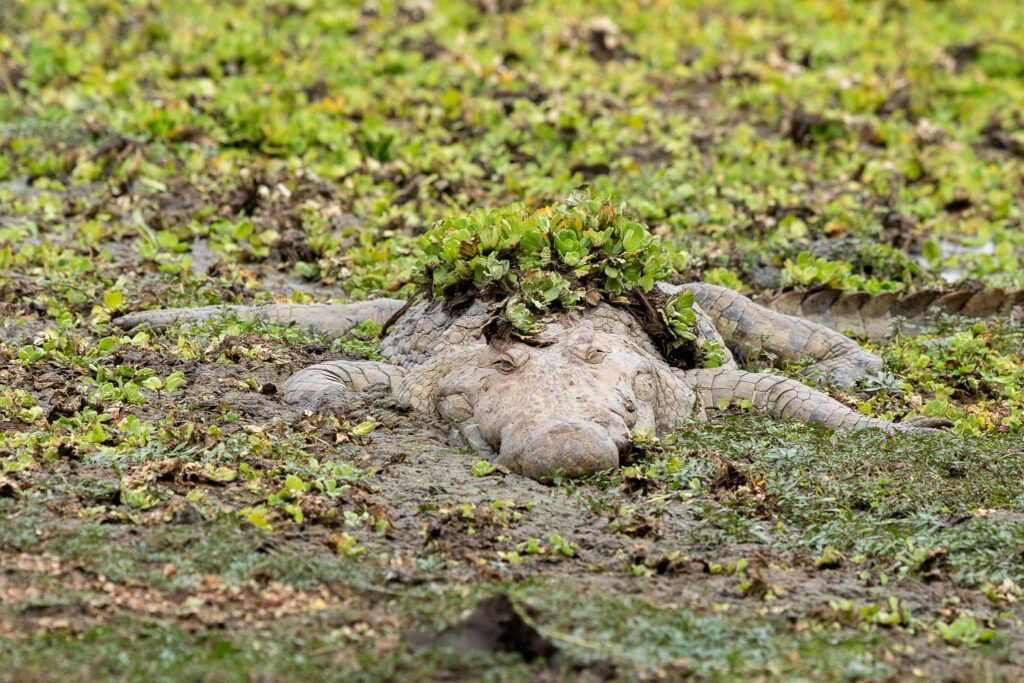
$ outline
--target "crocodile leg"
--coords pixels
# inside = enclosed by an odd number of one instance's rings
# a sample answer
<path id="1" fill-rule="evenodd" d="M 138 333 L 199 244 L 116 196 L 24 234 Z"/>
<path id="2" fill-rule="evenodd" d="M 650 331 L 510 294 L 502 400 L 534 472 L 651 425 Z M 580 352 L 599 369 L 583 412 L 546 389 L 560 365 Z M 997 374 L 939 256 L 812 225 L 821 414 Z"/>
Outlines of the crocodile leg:
<path id="1" fill-rule="evenodd" d="M 809 358 L 819 361 L 807 369 L 809 374 L 819 373 L 842 387 L 852 386 L 858 379 L 881 370 L 882 362 L 880 358 L 863 350 L 854 340 L 824 326 L 804 319 L 782 314 L 759 305 L 747 297 L 724 287 L 703 283 L 695 283 L 678 286 L 694 292 L 695 301 L 714 321 L 716 327 L 728 345 L 748 356 L 767 351 L 783 361 L 797 361 Z"/>
<path id="2" fill-rule="evenodd" d="M 405 370 L 397 366 L 382 362 L 350 360 L 337 360 L 310 366 L 291 376 L 282 386 L 284 401 L 299 405 L 308 409 L 321 410 L 331 407 L 342 407 L 351 400 L 354 394 L 374 387 L 384 387 L 394 391 L 405 375 Z"/>
<path id="3" fill-rule="evenodd" d="M 263 320 L 273 323 L 293 323 L 300 326 L 323 330 L 334 336 L 342 336 L 360 323 L 370 320 L 382 325 L 407 302 L 395 299 L 376 299 L 367 301 L 347 304 L 317 304 L 309 305 L 275 304 L 260 306 L 213 306 L 142 311 L 115 319 L 112 324 L 125 329 L 146 328 L 158 329 L 184 322 L 199 322 L 230 314 L 245 320 Z"/>
<path id="4" fill-rule="evenodd" d="M 888 432 L 931 433 L 952 425 L 948 420 L 932 418 L 917 418 L 904 423 L 894 423 L 861 414 L 826 395 L 793 379 L 766 373 L 753 373 L 737 370 L 704 369 L 684 371 L 684 375 L 701 394 L 706 405 L 713 407 L 739 400 L 750 400 L 757 409 L 775 418 L 790 418 L 805 422 L 820 423 L 835 429 L 859 430 L 869 428 L 878 428 Z"/>

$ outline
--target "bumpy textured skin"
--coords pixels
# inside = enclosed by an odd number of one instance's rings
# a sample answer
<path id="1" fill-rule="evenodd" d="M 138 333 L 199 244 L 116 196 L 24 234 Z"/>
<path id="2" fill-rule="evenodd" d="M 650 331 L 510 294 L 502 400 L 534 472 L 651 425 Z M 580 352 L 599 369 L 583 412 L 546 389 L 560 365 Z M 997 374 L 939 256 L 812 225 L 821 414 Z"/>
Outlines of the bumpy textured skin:
<path id="1" fill-rule="evenodd" d="M 317 304 L 309 305 L 273 304 L 262 306 L 211 306 L 192 308 L 181 308 L 139 312 L 118 318 L 113 324 L 126 329 L 141 327 L 160 329 L 184 322 L 197 322 L 229 315 L 245 320 L 264 320 L 271 323 L 293 323 L 326 331 L 335 336 L 342 336 L 361 323 L 370 320 L 382 325 L 406 302 L 393 299 L 378 299 L 350 304 Z"/>
<path id="2" fill-rule="evenodd" d="M 730 346 L 745 356 L 758 356 L 766 352 L 783 361 L 797 361 L 810 358 L 818 361 L 808 369 L 808 374 L 819 374 L 844 387 L 852 386 L 860 377 L 880 371 L 882 367 L 881 359 L 864 351 L 855 341 L 825 326 L 797 317 L 779 313 L 760 306 L 747 297 L 724 287 L 701 283 L 678 286 L 677 289 L 693 290 L 696 302 L 715 320 L 715 326 Z"/>
<path id="3" fill-rule="evenodd" d="M 931 310 L 938 310 L 945 314 L 976 318 L 1003 316 L 1024 320 L 1024 290 L 1008 291 L 997 288 L 949 291 L 934 289 L 919 290 L 908 294 L 897 292 L 884 292 L 874 295 L 864 292 L 843 293 L 839 290 L 826 288 L 812 291 L 791 291 L 759 298 L 757 302 L 777 312 L 802 318 L 839 331 L 860 334 L 874 340 L 885 339 L 897 318 L 904 320 L 901 332 L 915 334 L 920 330 L 920 323 Z"/>
<path id="4" fill-rule="evenodd" d="M 886 431 L 930 432 L 945 425 L 940 419 L 896 424 L 864 416 L 803 383 L 777 375 L 742 372 L 729 351 L 720 368 L 684 371 L 669 365 L 635 319 L 627 311 L 607 304 L 551 317 L 536 344 L 484 340 L 481 330 L 491 313 L 480 300 L 453 312 L 436 302 L 420 301 L 401 313 L 380 346 L 385 362 L 340 360 L 314 365 L 293 375 L 283 386 L 285 401 L 316 411 L 345 406 L 356 392 L 375 387 L 390 389 L 401 403 L 452 422 L 467 443 L 502 466 L 539 480 L 587 474 L 616 466 L 633 430 L 663 434 L 684 419 L 706 420 L 705 408 L 745 399 L 772 416 L 820 423 L 840 429 L 879 428 Z M 695 293 L 698 338 L 716 341 L 742 355 L 766 351 L 783 360 L 815 359 L 813 369 L 846 386 L 881 367 L 880 359 L 863 351 L 855 342 L 823 326 L 767 309 L 728 289 L 706 284 L 674 285 L 657 284 L 666 294 L 688 289 Z M 308 325 L 341 335 L 367 318 L 382 324 L 400 311 L 404 301 L 383 299 L 351 305 L 232 307 L 235 316 Z M 140 312 L 115 321 L 121 327 L 158 326 L 221 315 L 223 308 Z"/>

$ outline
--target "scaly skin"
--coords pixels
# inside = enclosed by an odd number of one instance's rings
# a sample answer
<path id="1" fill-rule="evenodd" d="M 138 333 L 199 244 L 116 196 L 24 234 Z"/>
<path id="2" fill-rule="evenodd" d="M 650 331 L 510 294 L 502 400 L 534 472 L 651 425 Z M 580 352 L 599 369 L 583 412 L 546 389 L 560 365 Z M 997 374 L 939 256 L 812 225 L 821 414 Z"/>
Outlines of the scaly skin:
<path id="1" fill-rule="evenodd" d="M 831 329 L 797 317 L 781 314 L 758 305 L 748 298 L 724 287 L 702 283 L 681 285 L 678 289 L 688 289 L 694 292 L 695 301 L 715 320 L 715 326 L 729 345 L 745 357 L 756 356 L 763 352 L 771 353 L 780 360 L 790 362 L 811 358 L 819 361 L 807 369 L 808 374 L 819 374 L 844 387 L 852 386 L 860 377 L 880 371 L 882 367 L 881 358 L 864 351 L 855 341 Z"/>
<path id="2" fill-rule="evenodd" d="M 834 429 L 855 430 L 877 428 L 887 431 L 925 432 L 948 426 L 948 420 L 932 418 L 915 418 L 905 423 L 896 424 L 861 414 L 796 380 L 766 373 L 754 373 L 737 370 L 720 370 L 716 368 L 685 371 L 686 379 L 694 386 L 700 388 L 703 401 L 711 407 L 740 400 L 750 400 L 756 408 L 775 418 L 821 423 Z"/>
<path id="3" fill-rule="evenodd" d="M 502 466 L 539 480 L 550 480 L 554 475 L 575 476 L 616 467 L 634 429 L 663 434 L 684 419 L 706 420 L 705 408 L 745 400 L 774 417 L 817 422 L 839 429 L 879 428 L 886 431 L 931 432 L 949 424 L 939 419 L 896 424 L 864 416 L 811 387 L 779 375 L 742 372 L 729 352 L 721 368 L 684 371 L 669 365 L 629 312 L 607 304 L 552 316 L 536 345 L 513 341 L 486 341 L 480 331 L 489 315 L 486 304 L 476 301 L 458 312 L 449 312 L 438 302 L 416 302 L 400 316 L 380 346 L 385 362 L 340 360 L 314 365 L 292 376 L 283 386 L 285 401 L 318 411 L 347 406 L 354 392 L 378 386 L 391 390 L 400 402 L 454 423 L 467 443 Z M 846 386 L 882 366 L 880 359 L 863 351 L 855 342 L 820 325 L 771 311 L 730 290 L 705 284 L 675 286 L 658 283 L 669 294 L 684 288 L 694 291 L 698 338 L 715 341 L 744 355 L 763 350 L 785 360 L 810 358 L 818 362 L 811 368 Z M 350 305 L 227 307 L 142 312 L 114 321 L 119 327 L 163 326 L 184 320 L 208 319 L 229 310 L 241 318 L 286 322 L 318 328 L 339 336 L 365 320 L 386 323 L 406 302 L 382 299 Z"/>
<path id="4" fill-rule="evenodd" d="M 918 290 L 910 293 L 894 292 L 883 292 L 873 295 L 866 292 L 845 293 L 835 289 L 820 289 L 813 291 L 792 291 L 765 298 L 758 302 L 776 311 L 805 319 L 842 332 L 851 331 L 874 340 L 885 339 L 897 318 L 904 320 L 901 331 L 913 335 L 921 329 L 919 323 L 932 309 L 947 314 L 975 318 L 1002 316 L 1024 319 L 1024 290 L 1008 291 L 997 288 L 946 291 L 935 289 Z"/>
<path id="5" fill-rule="evenodd" d="M 342 336 L 361 323 L 370 320 L 382 325 L 406 302 L 393 299 L 378 299 L 350 304 L 316 304 L 312 305 L 274 304 L 262 306 L 212 306 L 144 311 L 118 318 L 114 323 L 125 329 L 140 327 L 160 329 L 184 322 L 198 322 L 229 314 L 243 320 L 263 320 L 273 323 L 295 323 L 302 326 L 324 330 L 334 336 Z"/>

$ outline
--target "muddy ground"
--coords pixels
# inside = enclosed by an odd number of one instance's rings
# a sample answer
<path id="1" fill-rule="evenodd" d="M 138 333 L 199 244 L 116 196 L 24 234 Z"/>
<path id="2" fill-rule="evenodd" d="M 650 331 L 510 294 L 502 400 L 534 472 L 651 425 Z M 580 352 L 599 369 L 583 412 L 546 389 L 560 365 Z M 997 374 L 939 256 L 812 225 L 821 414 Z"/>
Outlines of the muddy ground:
<path id="1" fill-rule="evenodd" d="M 0 4 L 0 681 L 613 680 L 1021 680 L 1024 676 L 1024 358 L 1021 320 L 940 318 L 916 338 L 897 334 L 869 347 L 884 357 L 886 372 L 836 398 L 878 417 L 945 416 L 956 428 L 942 438 L 835 433 L 733 410 L 659 440 L 640 440 L 620 470 L 547 486 L 493 469 L 452 440 L 449 426 L 370 393 L 333 415 L 306 415 L 284 405 L 277 389 L 292 372 L 325 359 L 374 357 L 374 331 L 346 340 L 230 318 L 136 336 L 109 327 L 117 315 L 159 307 L 354 300 L 411 293 L 417 236 L 439 219 L 517 201 L 539 208 L 582 190 L 623 203 L 663 239 L 682 278 L 700 278 L 749 293 L 820 288 L 905 293 L 932 287 L 1024 289 L 1024 102 L 1021 22 L 997 2 L 687 2 L 584 3 L 505 0 L 411 2 L 27 0 Z"/>
<path id="2" fill-rule="evenodd" d="M 497 470 L 481 477 L 473 454 L 451 446 L 448 426 L 398 406 L 385 394 L 369 394 L 335 416 L 313 416 L 285 406 L 276 390 L 294 370 L 345 355 L 323 339 L 287 339 L 283 328 L 228 327 L 192 333 L 202 348 L 197 358 L 184 359 L 171 352 L 178 330 L 114 351 L 103 364 L 152 368 L 160 378 L 182 371 L 185 380 L 175 393 L 146 391 L 146 403 L 127 409 L 143 422 L 162 424 L 167 434 L 137 447 L 115 437 L 82 449 L 71 438 L 4 477 L 0 493 L 0 628 L 10 649 L 3 681 L 48 680 L 56 668 L 72 675 L 183 678 L 301 680 L 312 672 L 328 678 L 418 676 L 443 679 L 475 676 L 609 679 L 799 675 L 826 677 L 840 668 L 854 678 L 914 677 L 966 681 L 981 675 L 1014 679 L 1020 671 L 1021 611 L 1013 581 L 970 585 L 944 561 L 948 548 L 902 572 L 884 551 L 856 558 L 833 548 L 822 553 L 792 538 L 809 530 L 784 530 L 796 517 L 763 480 L 765 464 L 749 451 L 780 442 L 780 431 L 749 415 L 717 416 L 720 427 L 691 426 L 670 443 L 634 454 L 639 467 L 584 481 L 545 485 Z M 0 383 L 30 392 L 50 424 L 89 405 L 71 389 L 89 369 L 52 361 L 0 370 Z M 951 527 L 994 522 L 1021 533 L 1021 512 L 989 509 L 937 521 Z M 933 624 L 951 624 L 962 614 L 997 636 L 943 637 Z M 667 459 L 700 475 L 679 485 L 643 467 Z M 748 517 L 769 532 L 721 534 L 723 513 Z M 458 630 L 477 601 L 502 593 L 512 601 L 487 603 L 471 630 Z M 331 493 L 316 484 L 334 463 L 345 467 Z M 502 624 L 522 617 L 524 637 L 507 625 L 478 638 L 479 623 Z M 22 344 L 39 328 L 29 323 L 4 332 Z M 736 442 L 733 453 L 706 446 L 710 434 Z M 815 499 L 819 515 L 858 514 Z M 112 266 L 131 270 L 141 265 L 113 251 Z M 825 438 L 814 429 L 801 427 L 791 439 Z M 279 284 L 263 284 L 278 299 L 292 294 Z M 352 427 L 372 419 L 373 431 L 358 437 Z M 870 446 L 885 450 L 886 438 L 876 435 Z M 1022 566 L 1019 548 L 1008 569 Z"/>

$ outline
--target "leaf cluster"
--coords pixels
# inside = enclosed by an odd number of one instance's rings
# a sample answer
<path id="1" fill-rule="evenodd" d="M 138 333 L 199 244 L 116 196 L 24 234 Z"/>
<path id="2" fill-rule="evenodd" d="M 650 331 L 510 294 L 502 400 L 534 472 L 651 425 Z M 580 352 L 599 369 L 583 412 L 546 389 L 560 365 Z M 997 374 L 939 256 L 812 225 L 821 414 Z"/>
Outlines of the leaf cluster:
<path id="1" fill-rule="evenodd" d="M 477 299 L 489 302 L 493 314 L 488 329 L 491 334 L 504 333 L 531 343 L 545 329 L 544 318 L 559 311 L 575 311 L 604 302 L 627 307 L 647 328 L 654 327 L 667 354 L 697 341 L 692 292 L 667 297 L 653 291 L 655 283 L 674 274 L 671 249 L 642 223 L 630 216 L 624 205 L 572 195 L 565 203 L 534 210 L 520 203 L 491 210 L 477 210 L 465 216 L 443 220 L 421 238 L 421 289 L 452 306 Z"/>

